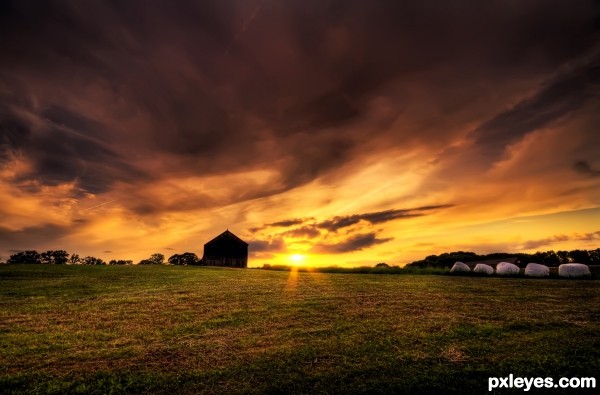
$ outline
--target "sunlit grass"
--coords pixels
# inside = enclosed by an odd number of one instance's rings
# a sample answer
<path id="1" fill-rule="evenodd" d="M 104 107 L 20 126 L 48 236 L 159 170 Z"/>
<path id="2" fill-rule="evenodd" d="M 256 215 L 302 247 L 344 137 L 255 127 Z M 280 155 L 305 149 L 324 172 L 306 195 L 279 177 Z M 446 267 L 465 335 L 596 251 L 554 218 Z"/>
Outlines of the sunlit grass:
<path id="1" fill-rule="evenodd" d="M 574 281 L 434 276 L 312 273 L 299 271 L 271 271 L 196 267 L 70 267 L 66 266 L 0 266 L 0 392 L 33 393 L 106 393 L 110 392 L 163 393 L 289 393 L 391 392 L 422 393 L 485 393 L 489 375 L 562 376 L 597 376 L 600 366 L 600 281 Z"/>

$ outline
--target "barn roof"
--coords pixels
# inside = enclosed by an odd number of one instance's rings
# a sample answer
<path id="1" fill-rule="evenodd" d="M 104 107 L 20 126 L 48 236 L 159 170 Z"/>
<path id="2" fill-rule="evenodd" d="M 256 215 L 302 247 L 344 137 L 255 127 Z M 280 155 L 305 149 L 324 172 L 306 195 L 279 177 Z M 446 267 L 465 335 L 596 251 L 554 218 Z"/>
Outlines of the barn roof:
<path id="1" fill-rule="evenodd" d="M 217 236 L 213 239 L 206 243 L 205 246 L 217 243 L 228 242 L 242 243 L 246 245 L 248 245 L 249 244 L 245 242 L 228 230 L 226 230 L 226 231 Z"/>

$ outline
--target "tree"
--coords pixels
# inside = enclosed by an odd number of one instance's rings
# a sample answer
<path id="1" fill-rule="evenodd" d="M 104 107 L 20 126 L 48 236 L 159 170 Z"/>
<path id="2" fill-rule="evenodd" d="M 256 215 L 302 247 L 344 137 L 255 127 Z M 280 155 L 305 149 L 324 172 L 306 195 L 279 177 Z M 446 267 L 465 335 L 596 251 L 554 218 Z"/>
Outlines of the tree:
<path id="1" fill-rule="evenodd" d="M 545 252 L 543 263 L 549 266 L 558 266 L 560 263 L 560 259 L 558 255 L 552 250 Z"/>
<path id="2" fill-rule="evenodd" d="M 113 259 L 107 264 L 112 265 L 132 265 L 133 263 L 133 261 L 131 260 L 117 260 Z"/>
<path id="3" fill-rule="evenodd" d="M 57 264 L 66 264 L 68 260 L 69 254 L 67 251 L 61 250 L 54 250 L 53 253 L 54 263 Z"/>
<path id="4" fill-rule="evenodd" d="M 569 258 L 571 262 L 574 262 L 586 264 L 590 264 L 590 260 L 591 261 L 589 252 L 586 250 L 573 250 L 569 252 Z"/>
<path id="5" fill-rule="evenodd" d="M 48 251 L 40 253 L 40 263 L 43 264 L 50 264 L 54 263 L 52 261 L 51 251 Z"/>
<path id="6" fill-rule="evenodd" d="M 460 261 L 465 262 L 472 261 L 477 259 L 481 259 L 483 258 L 473 252 L 457 251 L 456 252 L 444 253 L 438 256 L 434 255 L 427 256 L 424 260 L 416 261 L 409 264 L 407 266 L 423 268 L 428 267 L 451 267 L 456 261 Z"/>
<path id="7" fill-rule="evenodd" d="M 37 251 L 33 250 L 29 250 L 25 251 L 22 251 L 15 254 L 11 255 L 7 261 L 7 264 L 37 264 L 41 263 L 41 259 L 40 255 Z"/>
<path id="8" fill-rule="evenodd" d="M 73 265 L 80 264 L 82 263 L 80 258 L 78 254 L 72 254 L 69 258 L 67 263 Z"/>
<path id="9" fill-rule="evenodd" d="M 87 265 L 105 265 L 105 263 L 102 259 L 90 256 L 87 256 L 81 260 L 82 264 Z"/>
<path id="10" fill-rule="evenodd" d="M 600 263 L 600 248 L 597 248 L 599 249 L 589 251 L 590 259 L 591 264 L 595 265 L 599 265 Z"/>
<path id="11" fill-rule="evenodd" d="M 165 257 L 163 254 L 159 253 L 155 253 L 151 255 L 149 259 L 151 261 L 155 264 L 164 264 L 165 262 Z"/>
<path id="12" fill-rule="evenodd" d="M 195 265 L 200 263 L 201 262 L 195 253 L 187 252 L 186 253 L 180 254 L 175 254 L 171 256 L 168 260 L 168 263 L 172 265 Z"/>
<path id="13" fill-rule="evenodd" d="M 50 250 L 40 254 L 41 263 L 46 264 L 67 264 L 69 254 L 63 250 Z"/>
<path id="14" fill-rule="evenodd" d="M 164 264 L 165 262 L 164 261 L 165 257 L 163 254 L 157 253 L 153 253 L 148 259 L 144 259 L 139 262 L 138 264 L 144 265 L 149 264 Z"/>
<path id="15" fill-rule="evenodd" d="M 557 251 L 556 253 L 558 257 L 561 264 L 564 263 L 568 263 L 569 261 L 569 252 L 567 251 Z"/>

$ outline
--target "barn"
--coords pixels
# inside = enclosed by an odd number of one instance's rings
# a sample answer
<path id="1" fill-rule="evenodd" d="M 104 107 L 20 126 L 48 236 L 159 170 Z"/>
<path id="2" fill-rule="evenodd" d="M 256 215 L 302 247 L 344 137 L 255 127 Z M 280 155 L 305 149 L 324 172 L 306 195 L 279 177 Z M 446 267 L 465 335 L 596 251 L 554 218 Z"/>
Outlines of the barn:
<path id="1" fill-rule="evenodd" d="M 248 244 L 228 230 L 227 230 L 204 245 L 204 252 L 203 259 L 204 265 L 211 266 L 220 266 L 229 267 L 246 268 L 248 259 Z"/>

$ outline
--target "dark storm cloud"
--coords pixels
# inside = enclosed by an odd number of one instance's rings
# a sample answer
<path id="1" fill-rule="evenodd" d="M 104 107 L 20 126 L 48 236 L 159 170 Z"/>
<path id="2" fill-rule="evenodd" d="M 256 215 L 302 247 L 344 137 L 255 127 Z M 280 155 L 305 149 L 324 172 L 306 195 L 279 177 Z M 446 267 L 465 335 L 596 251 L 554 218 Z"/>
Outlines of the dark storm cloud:
<path id="1" fill-rule="evenodd" d="M 2 91 L 10 93 L 10 100 L 3 99 L 0 160 L 6 161 L 14 151 L 33 161 L 32 171 L 14 182 L 35 180 L 46 186 L 75 180 L 83 190 L 95 193 L 108 192 L 116 182 L 134 184 L 156 179 L 193 175 L 217 175 L 277 165 L 279 181 L 268 186 L 259 185 L 232 195 L 231 201 L 248 200 L 285 192 L 343 167 L 358 156 L 365 155 L 364 145 L 373 137 L 400 147 L 408 140 L 432 141 L 429 134 L 419 130 L 381 132 L 375 128 L 352 128 L 365 117 L 369 102 L 383 95 L 398 106 L 411 101 L 410 91 L 391 89 L 418 83 L 436 88 L 442 78 L 451 88 L 445 93 L 430 92 L 451 110 L 463 104 L 451 92 L 468 91 L 482 81 L 501 82 L 553 72 L 559 66 L 582 58 L 597 41 L 598 4 L 594 2 L 534 1 L 517 3 L 468 1 L 455 2 L 329 1 L 136 1 L 118 2 L 74 1 L 38 2 L 4 1 L 0 13 L 0 40 L 3 44 L 0 74 Z M 507 144 L 579 107 L 590 95 L 589 85 L 597 83 L 597 65 L 590 63 L 553 80 L 536 97 L 486 122 L 471 137 L 490 155 L 496 155 Z M 166 204 L 142 195 L 127 206 L 139 214 L 231 203 L 182 195 L 176 203 Z M 423 213 L 399 211 L 363 217 L 341 217 L 322 224 L 323 228 L 334 230 L 365 220 L 373 224 Z M 142 161 L 153 161 L 157 166 L 151 178 L 141 166 Z M 438 125 L 433 133 L 443 133 L 444 125 Z M 470 96 L 488 93 L 476 91 Z"/>
<path id="2" fill-rule="evenodd" d="M 579 173 L 592 177 L 600 177 L 600 170 L 592 168 L 592 166 L 586 161 L 577 161 L 577 162 L 573 164 L 573 169 Z"/>
<path id="3" fill-rule="evenodd" d="M 318 223 L 317 226 L 323 229 L 334 232 L 340 229 L 354 225 L 361 221 L 365 221 L 371 224 L 377 224 L 400 219 L 405 219 L 427 215 L 431 211 L 453 207 L 453 205 L 435 205 L 433 206 L 426 206 L 409 209 L 394 209 L 377 212 L 350 215 L 348 216 L 337 216 L 328 220 Z"/>
<path id="4" fill-rule="evenodd" d="M 27 126 L 22 122 L 15 118 L 4 117 L 4 120 L 0 121 L 0 162 L 4 163 L 10 160 L 16 148 L 25 144 L 29 133 Z"/>
<path id="5" fill-rule="evenodd" d="M 34 181 L 40 184 L 53 186 L 74 181 L 83 192 L 99 193 L 108 191 L 115 180 L 135 182 L 149 178 L 144 172 L 127 162 L 125 158 L 114 150 L 110 142 L 103 137 L 107 132 L 102 125 L 79 114 L 75 114 L 66 109 L 54 106 L 42 111 L 41 115 L 44 121 L 41 127 L 32 125 L 14 115 L 4 115 L 0 121 L 0 161 L 5 162 L 16 156 L 22 156 L 32 165 L 30 170 L 14 179 L 15 183 L 31 186 L 30 182 Z M 10 109 L 2 108 L 0 114 L 10 114 Z"/>
<path id="6" fill-rule="evenodd" d="M 315 244 L 311 250 L 312 252 L 321 253 L 344 253 L 361 250 L 380 244 L 385 243 L 393 239 L 394 238 L 377 238 L 376 233 L 372 232 L 372 233 L 354 235 L 343 241 L 336 243 L 321 243 Z"/>
<path id="7" fill-rule="evenodd" d="M 3 227 L 0 227 L 0 240 L 2 240 L 2 249 L 10 247 L 13 252 L 32 249 L 32 246 L 38 246 L 41 244 L 46 248 L 55 249 L 61 246 L 57 244 L 64 236 L 68 235 L 71 230 L 70 228 L 53 224 L 45 224 L 45 225 L 25 227 L 19 230 L 14 230 Z"/>
<path id="8" fill-rule="evenodd" d="M 542 128 L 556 121 L 578 109 L 589 99 L 599 97 L 600 79 L 600 57 L 594 56 L 593 58 L 565 73 L 559 75 L 544 86 L 535 96 L 520 103 L 481 125 L 472 135 L 475 143 L 481 154 L 487 158 L 491 163 L 504 153 L 507 146 L 523 138 L 526 134 Z"/>

